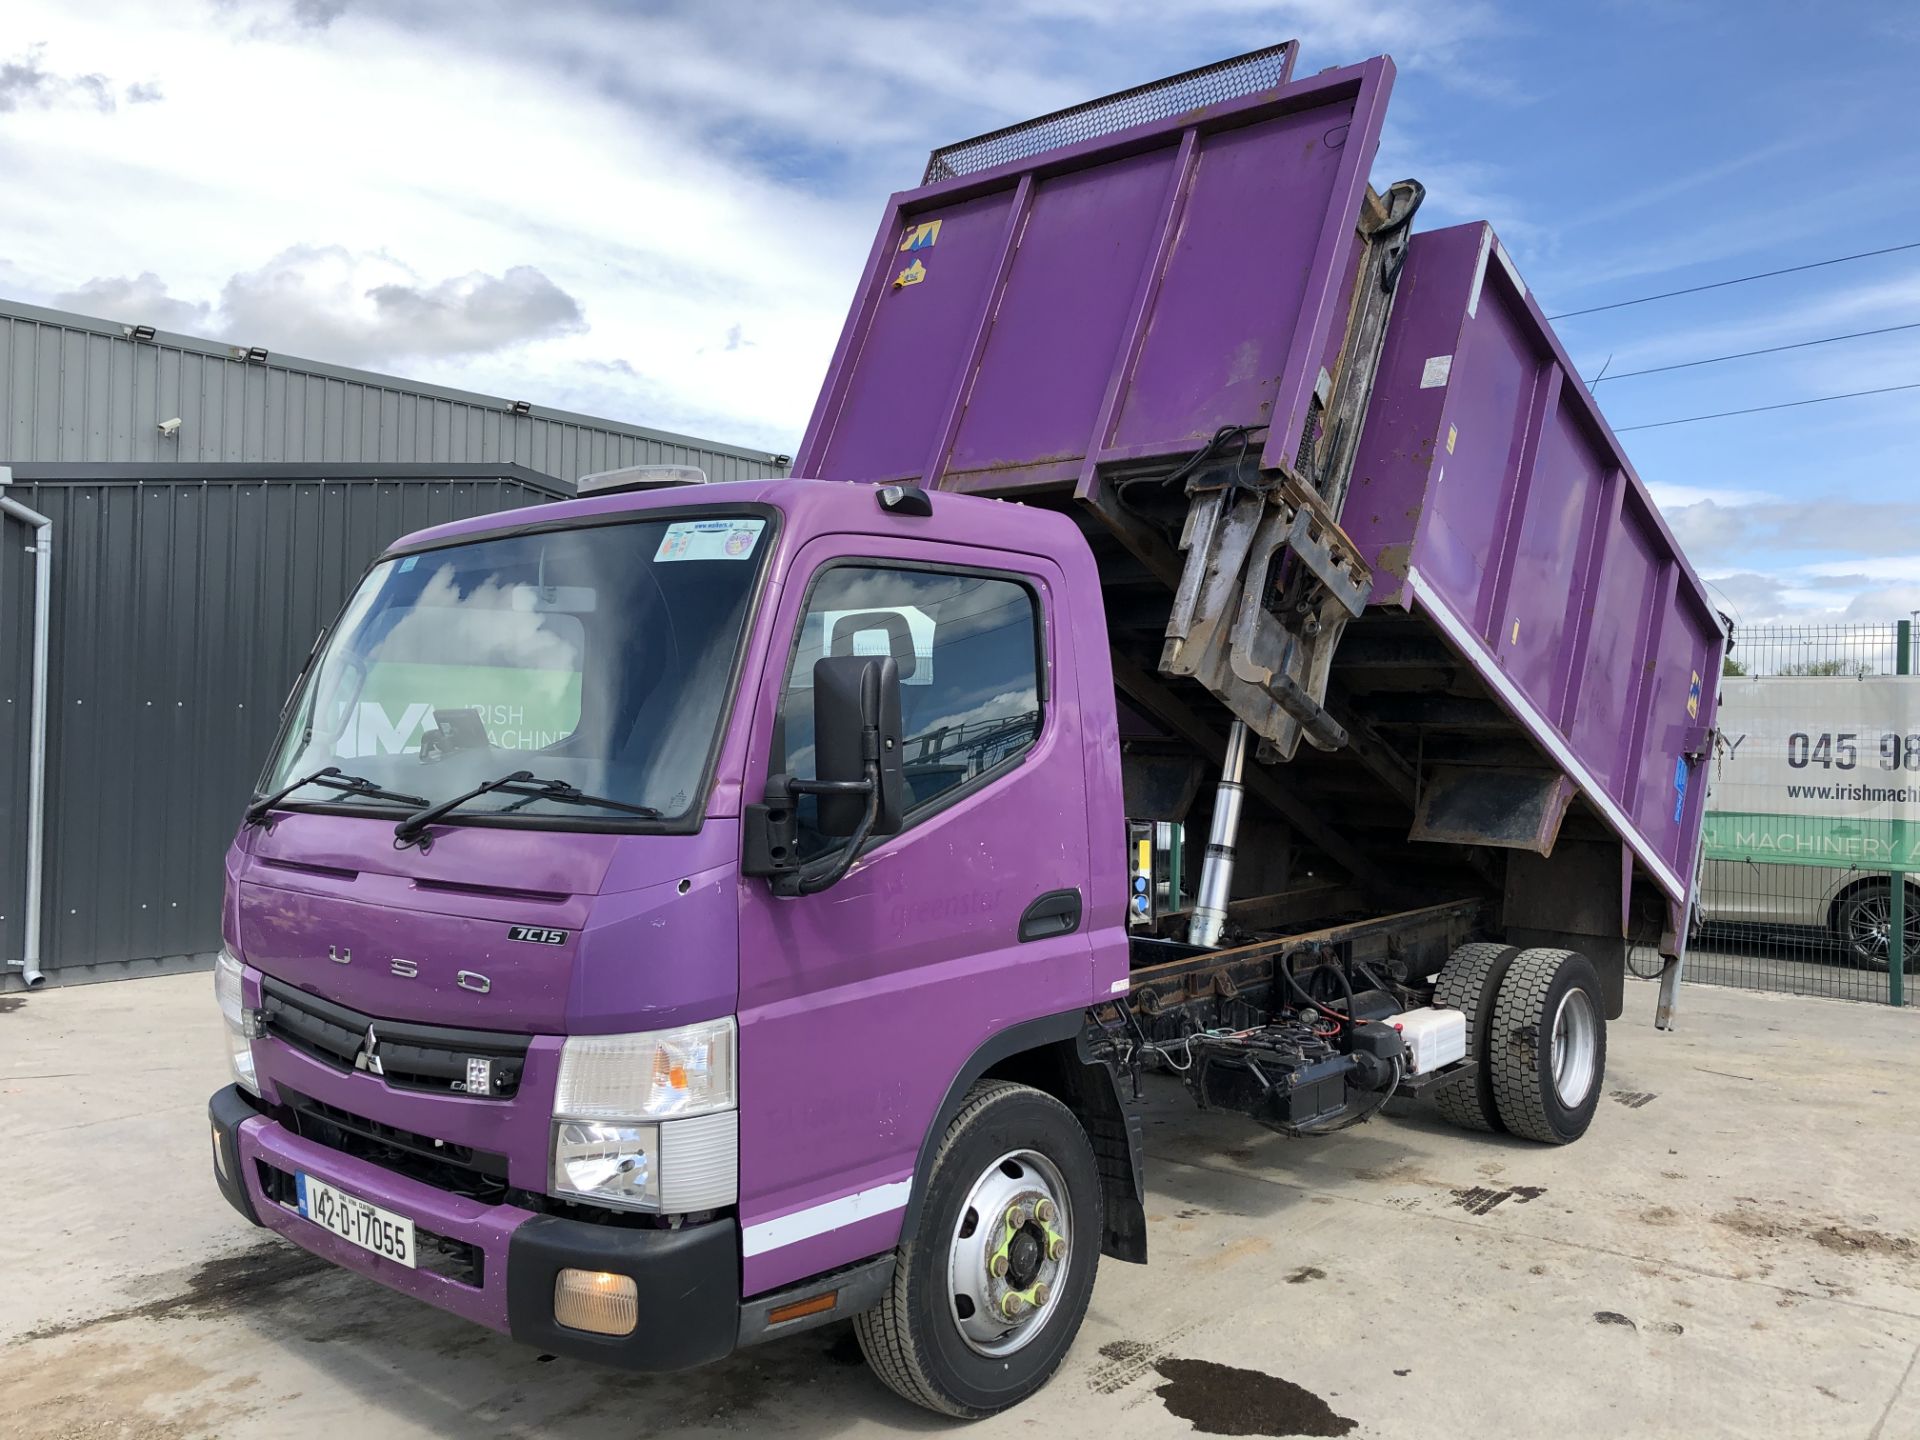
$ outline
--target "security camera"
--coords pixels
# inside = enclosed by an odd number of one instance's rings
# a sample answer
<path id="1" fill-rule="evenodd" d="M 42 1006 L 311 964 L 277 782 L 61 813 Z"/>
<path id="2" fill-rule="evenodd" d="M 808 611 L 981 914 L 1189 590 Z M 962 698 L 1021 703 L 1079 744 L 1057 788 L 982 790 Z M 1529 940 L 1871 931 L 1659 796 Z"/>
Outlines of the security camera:
<path id="1" fill-rule="evenodd" d="M 181 418 L 176 417 L 159 422 L 157 428 L 163 437 L 172 438 L 176 436 L 181 428 L 182 422 Z"/>

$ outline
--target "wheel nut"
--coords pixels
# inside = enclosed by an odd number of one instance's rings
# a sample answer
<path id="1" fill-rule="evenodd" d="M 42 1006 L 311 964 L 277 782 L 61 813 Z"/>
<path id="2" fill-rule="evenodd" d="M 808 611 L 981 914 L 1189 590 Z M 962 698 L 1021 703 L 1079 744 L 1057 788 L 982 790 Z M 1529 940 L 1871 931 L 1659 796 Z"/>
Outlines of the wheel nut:
<path id="1" fill-rule="evenodd" d="M 1003 1253 L 993 1257 L 990 1263 L 990 1270 L 993 1276 L 1002 1277 L 1007 1274 L 1009 1267 L 1009 1257 Z"/>
<path id="2" fill-rule="evenodd" d="M 1050 1261 L 1059 1261 L 1066 1254 L 1066 1243 L 1063 1237 L 1055 1236 L 1048 1242 L 1047 1256 Z"/>
<path id="3" fill-rule="evenodd" d="M 1027 1223 L 1028 1217 L 1027 1213 L 1023 1206 L 1014 1203 L 1006 1213 L 1006 1222 L 1010 1229 L 1021 1229 Z"/>
<path id="4" fill-rule="evenodd" d="M 1017 1318 L 1023 1308 L 1023 1300 L 1019 1294 L 1010 1292 L 1004 1298 L 1002 1302 L 1002 1308 L 1004 1316 L 1009 1319 Z"/>
<path id="5" fill-rule="evenodd" d="M 1050 1200 L 1042 1199 L 1036 1204 L 1034 1212 L 1035 1218 L 1043 1224 L 1049 1223 L 1054 1219 L 1055 1207 Z"/>

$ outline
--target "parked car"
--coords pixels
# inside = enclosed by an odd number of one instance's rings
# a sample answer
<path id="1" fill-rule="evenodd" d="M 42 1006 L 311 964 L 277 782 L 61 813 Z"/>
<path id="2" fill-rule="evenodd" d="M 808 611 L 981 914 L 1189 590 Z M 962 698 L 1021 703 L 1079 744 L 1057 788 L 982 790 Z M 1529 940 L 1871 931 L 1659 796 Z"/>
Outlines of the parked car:
<path id="1" fill-rule="evenodd" d="M 1829 935 L 1850 963 L 1865 969 L 1887 970 L 1891 921 L 1892 886 L 1889 877 L 1849 868 L 1764 863 L 1750 860 L 1707 859 L 1702 866 L 1699 902 L 1701 919 L 1709 925 L 1815 928 Z M 1920 887 L 1910 877 L 1906 883 L 1904 973 L 1920 973 Z"/>

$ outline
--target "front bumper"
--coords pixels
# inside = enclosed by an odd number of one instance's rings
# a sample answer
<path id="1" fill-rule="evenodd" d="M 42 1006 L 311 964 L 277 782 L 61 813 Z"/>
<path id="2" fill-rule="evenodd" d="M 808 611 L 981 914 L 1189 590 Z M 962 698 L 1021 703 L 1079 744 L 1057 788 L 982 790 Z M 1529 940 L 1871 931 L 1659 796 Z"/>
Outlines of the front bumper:
<path id="1" fill-rule="evenodd" d="M 272 1230 L 324 1259 L 543 1350 L 639 1371 L 675 1371 L 718 1359 L 734 1350 L 740 1331 L 740 1254 L 737 1224 L 732 1218 L 674 1230 L 642 1230 L 562 1219 L 510 1205 L 491 1205 L 447 1192 L 304 1139 L 261 1112 L 238 1087 L 228 1086 L 209 1101 L 216 1179 L 224 1196 L 249 1222 Z M 441 1238 L 467 1248 L 476 1261 L 464 1279 L 423 1268 L 409 1268 L 348 1243 L 272 1197 L 273 1172 L 309 1175 L 413 1220 L 425 1246 Z M 629 1275 L 639 1290 L 639 1322 L 631 1336 L 608 1337 L 562 1327 L 552 1318 L 556 1276 L 567 1267 Z"/>

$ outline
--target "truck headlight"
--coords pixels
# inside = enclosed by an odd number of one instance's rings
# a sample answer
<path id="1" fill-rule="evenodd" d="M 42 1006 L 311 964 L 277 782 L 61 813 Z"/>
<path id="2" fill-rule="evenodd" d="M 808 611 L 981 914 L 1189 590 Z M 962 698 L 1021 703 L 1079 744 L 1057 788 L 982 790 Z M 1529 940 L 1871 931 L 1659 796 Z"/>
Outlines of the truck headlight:
<path id="1" fill-rule="evenodd" d="M 737 1200 L 736 1026 L 733 1017 L 664 1031 L 622 1035 L 569 1037 L 563 1044 L 555 1095 L 550 1184 L 553 1194 L 623 1208 L 679 1213 L 731 1205 Z"/>
<path id="2" fill-rule="evenodd" d="M 217 957 L 214 971 L 215 993 L 223 1017 L 230 1070 L 235 1081 L 257 1097 L 260 1093 L 254 1059 L 248 1034 L 242 989 L 243 969 L 241 962 L 224 946 Z"/>
<path id="3" fill-rule="evenodd" d="M 565 1120 L 555 1124 L 553 1174 L 556 1189 L 640 1208 L 658 1209 L 658 1127 L 654 1125 L 623 1125 Z"/>

